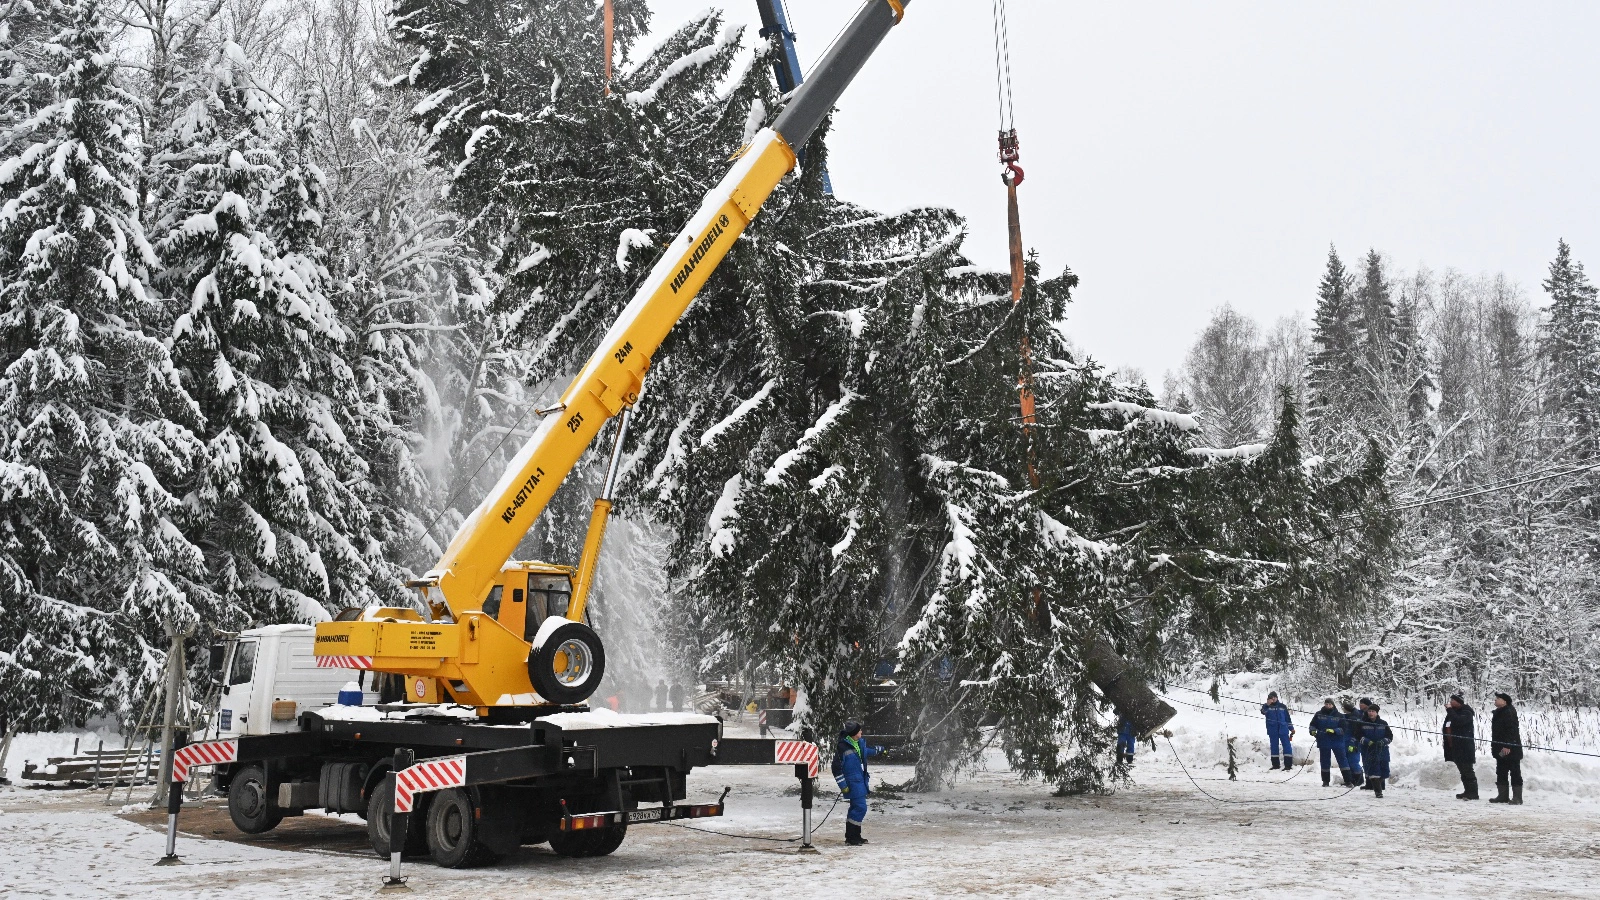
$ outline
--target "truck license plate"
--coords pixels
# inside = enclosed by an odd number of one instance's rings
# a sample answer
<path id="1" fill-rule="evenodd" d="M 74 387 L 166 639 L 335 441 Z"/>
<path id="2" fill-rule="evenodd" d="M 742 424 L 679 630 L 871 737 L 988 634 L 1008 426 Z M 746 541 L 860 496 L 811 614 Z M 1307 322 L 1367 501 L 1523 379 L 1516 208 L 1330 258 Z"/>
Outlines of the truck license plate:
<path id="1" fill-rule="evenodd" d="M 661 820 L 663 809 L 646 809 L 644 810 L 636 810 L 628 812 L 628 820 L 630 823 L 635 822 L 646 822 Z"/>

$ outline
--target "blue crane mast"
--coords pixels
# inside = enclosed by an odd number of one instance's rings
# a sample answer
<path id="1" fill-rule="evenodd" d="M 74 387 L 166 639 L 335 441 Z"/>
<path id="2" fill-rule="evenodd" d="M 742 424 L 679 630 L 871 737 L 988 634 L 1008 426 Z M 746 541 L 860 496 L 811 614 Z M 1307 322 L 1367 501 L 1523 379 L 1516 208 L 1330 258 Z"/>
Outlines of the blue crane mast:
<path id="1" fill-rule="evenodd" d="M 791 94 L 804 80 L 795 46 L 796 36 L 790 27 L 783 0 L 756 0 L 762 25 L 758 35 L 764 39 L 778 38 L 780 51 L 773 63 L 774 72 L 781 94 Z M 828 173 L 825 166 L 821 173 L 822 184 L 825 193 L 832 197 L 833 191 Z M 804 151 L 798 149 L 800 163 L 804 164 Z"/>

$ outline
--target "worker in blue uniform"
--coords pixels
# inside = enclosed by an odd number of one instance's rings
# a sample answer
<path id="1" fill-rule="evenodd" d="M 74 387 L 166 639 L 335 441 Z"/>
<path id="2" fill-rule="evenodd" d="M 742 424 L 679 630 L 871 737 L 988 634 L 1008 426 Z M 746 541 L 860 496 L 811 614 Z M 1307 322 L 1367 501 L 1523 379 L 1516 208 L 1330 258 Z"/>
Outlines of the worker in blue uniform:
<path id="1" fill-rule="evenodd" d="M 856 846 L 869 843 L 862 835 L 862 827 L 868 810 L 867 799 L 870 792 L 868 758 L 882 752 L 882 747 L 864 745 L 865 736 L 861 724 L 854 721 L 847 721 L 839 734 L 832 766 L 834 776 L 843 796 L 849 800 L 845 831 L 847 845 Z"/>
<path id="2" fill-rule="evenodd" d="M 1390 753 L 1389 747 L 1392 740 L 1392 732 L 1389 726 L 1379 715 L 1380 707 L 1374 703 L 1367 707 L 1362 730 L 1362 752 L 1367 780 L 1375 798 L 1381 799 L 1389 773 Z"/>
<path id="3" fill-rule="evenodd" d="M 1281 769 L 1288 770 L 1293 766 L 1293 753 L 1291 743 L 1295 731 L 1288 708 L 1279 702 L 1278 695 L 1275 691 L 1269 693 L 1267 701 L 1260 709 L 1265 718 L 1272 760 L 1271 769 L 1279 769 L 1281 760 Z"/>
<path id="4" fill-rule="evenodd" d="M 1340 769 L 1344 783 L 1350 784 L 1350 775 L 1345 748 L 1345 720 L 1332 698 L 1327 698 L 1308 726 L 1318 748 L 1323 787 L 1331 784 L 1331 763 L 1336 760 Z"/>
<path id="5" fill-rule="evenodd" d="M 1341 747 L 1344 763 L 1347 767 L 1344 772 L 1345 784 L 1352 787 L 1361 784 L 1364 779 L 1360 757 L 1359 737 L 1360 723 L 1360 714 L 1347 695 L 1341 702 L 1343 725 L 1341 740 Z"/>
<path id="6" fill-rule="evenodd" d="M 1363 790 L 1370 790 L 1363 769 L 1361 738 L 1364 726 L 1366 711 L 1371 704 L 1371 700 L 1367 698 L 1360 698 L 1358 709 L 1346 701 L 1344 707 L 1347 723 L 1347 756 L 1352 769 L 1352 780 Z"/>
<path id="7" fill-rule="evenodd" d="M 1118 761 L 1130 764 L 1134 762 L 1136 750 L 1136 743 L 1133 722 L 1124 715 L 1119 722 L 1117 746 Z"/>

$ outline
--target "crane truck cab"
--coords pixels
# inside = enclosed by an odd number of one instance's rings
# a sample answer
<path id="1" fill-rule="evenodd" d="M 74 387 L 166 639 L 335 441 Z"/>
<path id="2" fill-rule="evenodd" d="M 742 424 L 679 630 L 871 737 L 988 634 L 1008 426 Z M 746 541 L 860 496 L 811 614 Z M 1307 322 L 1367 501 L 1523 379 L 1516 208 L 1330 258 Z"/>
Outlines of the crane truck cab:
<path id="1" fill-rule="evenodd" d="M 366 689 L 368 680 L 363 674 L 319 664 L 314 652 L 315 629 L 311 625 L 288 624 L 249 629 L 223 643 L 220 664 L 220 695 L 216 711 L 204 735 L 209 740 L 297 731 L 298 713 L 337 704 L 341 689 L 354 680 L 363 690 L 363 704 L 379 702 L 378 692 Z"/>

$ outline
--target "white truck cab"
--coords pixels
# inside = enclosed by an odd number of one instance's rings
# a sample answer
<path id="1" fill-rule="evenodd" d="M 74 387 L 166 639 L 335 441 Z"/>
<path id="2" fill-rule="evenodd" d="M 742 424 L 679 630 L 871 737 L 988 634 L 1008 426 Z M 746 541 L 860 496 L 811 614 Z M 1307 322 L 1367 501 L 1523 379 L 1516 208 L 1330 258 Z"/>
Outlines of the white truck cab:
<path id="1" fill-rule="evenodd" d="M 319 668 L 313 651 L 315 635 L 313 625 L 288 624 L 268 626 L 245 631 L 227 643 L 223 659 L 221 692 L 217 712 L 204 738 L 211 740 L 296 731 L 298 713 L 333 705 L 343 685 L 356 681 L 363 689 L 363 705 L 376 703 L 379 695 L 368 689 L 372 680 L 369 673 L 342 668 Z"/>

